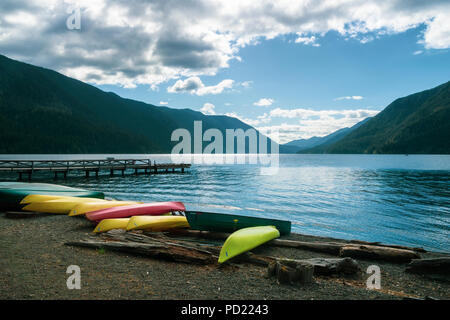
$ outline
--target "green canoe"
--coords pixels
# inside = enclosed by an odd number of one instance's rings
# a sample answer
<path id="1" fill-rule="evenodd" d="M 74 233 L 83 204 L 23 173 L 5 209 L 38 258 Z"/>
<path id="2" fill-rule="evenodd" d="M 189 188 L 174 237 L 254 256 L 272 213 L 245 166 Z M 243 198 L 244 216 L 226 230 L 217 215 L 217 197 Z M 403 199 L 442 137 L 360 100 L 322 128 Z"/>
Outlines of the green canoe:
<path id="1" fill-rule="evenodd" d="M 231 258 L 250 250 L 262 244 L 267 242 L 280 236 L 280 232 L 273 226 L 263 226 L 259 227 L 253 227 L 241 229 L 231 234 L 226 240 L 221 249 L 218 262 L 222 263 L 226 261 Z"/>
<path id="2" fill-rule="evenodd" d="M 104 195 L 103 192 L 85 190 L 85 189 L 74 188 L 60 185 L 41 183 L 4 182 L 0 182 L 0 209 L 5 210 L 16 210 L 21 208 L 20 203 L 21 200 L 28 195 L 33 194 L 58 195 L 65 196 L 86 197 L 103 199 Z"/>
<path id="3" fill-rule="evenodd" d="M 288 235 L 291 231 L 291 222 L 283 220 L 271 219 L 255 217 L 239 215 L 194 211 L 186 211 L 185 214 L 191 229 L 205 231 L 210 231 L 230 233 L 243 228 L 262 226 L 275 226 L 279 231 L 281 235 Z"/>

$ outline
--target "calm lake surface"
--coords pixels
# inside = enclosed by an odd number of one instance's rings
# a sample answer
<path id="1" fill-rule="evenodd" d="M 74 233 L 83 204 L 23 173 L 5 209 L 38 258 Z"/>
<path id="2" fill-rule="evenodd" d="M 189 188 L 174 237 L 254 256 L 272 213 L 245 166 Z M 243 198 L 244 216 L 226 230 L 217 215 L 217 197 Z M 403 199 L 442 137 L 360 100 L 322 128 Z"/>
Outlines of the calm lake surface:
<path id="1" fill-rule="evenodd" d="M 133 175 L 110 177 L 107 171 L 97 179 L 93 177 L 86 179 L 83 172 L 71 173 L 67 180 L 58 179 L 56 183 L 102 191 L 109 197 L 125 200 L 158 201 L 183 201 L 188 209 L 241 214 L 291 220 L 294 232 L 314 235 L 363 240 L 422 247 L 438 251 L 450 252 L 449 232 L 450 226 L 450 156 L 427 155 L 280 155 L 279 171 L 274 175 L 261 175 L 259 164 L 194 164 L 185 174 Z M 118 158 L 150 158 L 158 163 L 171 162 L 170 155 L 1 155 L 0 159 L 103 159 L 108 156 Z M 35 174 L 33 181 L 55 183 L 51 174 Z M 2 174 L 0 180 L 16 180 L 18 175 Z"/>

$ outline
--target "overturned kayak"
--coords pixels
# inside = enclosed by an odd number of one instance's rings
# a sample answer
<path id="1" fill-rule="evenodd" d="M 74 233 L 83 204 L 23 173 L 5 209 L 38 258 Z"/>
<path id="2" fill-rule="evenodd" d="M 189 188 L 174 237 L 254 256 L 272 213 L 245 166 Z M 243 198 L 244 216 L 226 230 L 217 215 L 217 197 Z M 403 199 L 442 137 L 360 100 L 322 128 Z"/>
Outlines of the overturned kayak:
<path id="1" fill-rule="evenodd" d="M 100 222 L 96 227 L 93 232 L 96 233 L 106 232 L 110 230 L 117 229 L 121 229 L 125 230 L 127 226 L 130 219 L 131 218 L 118 218 L 114 219 L 105 219 Z"/>
<path id="2" fill-rule="evenodd" d="M 16 210 L 21 208 L 20 201 L 29 195 L 36 194 L 46 195 L 63 196 L 84 197 L 104 199 L 104 195 L 102 192 L 94 191 L 52 184 L 42 183 L 9 182 L 0 182 L 0 209 Z"/>
<path id="3" fill-rule="evenodd" d="M 29 195 L 24 198 L 20 201 L 20 204 L 28 204 L 38 202 L 43 202 L 53 200 L 64 200 L 77 202 L 96 201 L 106 202 L 107 200 L 95 198 L 88 198 L 78 197 L 68 196 L 54 195 L 32 194 L 34 195 Z"/>
<path id="4" fill-rule="evenodd" d="M 231 234 L 226 240 L 221 249 L 218 262 L 222 263 L 238 255 L 255 248 L 256 247 L 271 240 L 280 237 L 280 232 L 273 226 L 262 226 L 260 227 L 253 227 L 241 229 Z"/>
<path id="5" fill-rule="evenodd" d="M 129 201 L 91 201 L 93 202 L 88 202 L 80 203 L 70 210 L 69 215 L 69 216 L 73 216 L 85 214 L 89 212 L 97 211 L 103 209 L 116 207 L 129 205 L 138 204 L 142 203 L 143 202 Z"/>
<path id="6" fill-rule="evenodd" d="M 104 219 L 119 218 L 124 218 L 133 216 L 144 215 L 161 215 L 172 212 L 176 212 L 185 211 L 185 207 L 182 202 L 157 202 L 151 203 L 138 204 L 116 207 L 103 209 L 96 211 L 90 212 L 85 214 L 86 218 L 92 221 L 100 221 Z"/>
<path id="7" fill-rule="evenodd" d="M 290 234 L 291 228 L 291 222 L 283 220 L 255 217 L 240 215 L 217 213 L 194 211 L 186 211 L 185 214 L 192 229 L 204 231 L 209 231 L 231 233 L 240 229 L 244 228 L 260 226 L 274 226 L 279 230 L 281 235 L 286 235 Z"/>
<path id="8" fill-rule="evenodd" d="M 29 211 L 49 213 L 62 214 L 68 214 L 74 207 L 83 202 L 101 201 L 99 199 L 91 198 L 62 198 L 60 199 L 50 200 L 39 202 L 33 202 L 25 205 L 22 209 L 24 211 Z M 102 201 L 107 202 L 107 199 Z"/>
<path id="9" fill-rule="evenodd" d="M 187 219 L 183 216 L 163 215 L 165 216 L 134 216 L 129 219 L 129 222 L 126 228 L 128 230 L 144 230 L 157 232 L 162 231 L 179 228 L 188 228 L 189 226 Z"/>

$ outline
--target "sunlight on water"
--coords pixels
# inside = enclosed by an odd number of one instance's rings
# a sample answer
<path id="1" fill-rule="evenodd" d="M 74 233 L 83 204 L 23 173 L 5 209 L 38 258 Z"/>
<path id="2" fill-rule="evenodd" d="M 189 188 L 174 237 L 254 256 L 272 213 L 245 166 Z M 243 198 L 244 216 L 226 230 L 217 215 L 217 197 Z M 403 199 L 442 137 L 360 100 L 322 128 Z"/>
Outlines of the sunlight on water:
<path id="1" fill-rule="evenodd" d="M 185 174 L 133 175 L 131 171 L 126 177 L 116 176 L 112 177 L 106 172 L 98 178 L 84 178 L 83 173 L 71 173 L 68 180 L 58 179 L 57 183 L 73 186 L 104 191 L 108 197 L 124 200 L 157 201 L 183 201 L 189 209 L 241 214 L 291 220 L 293 232 L 350 239 L 356 239 L 414 246 L 422 246 L 428 249 L 450 252 L 449 236 L 450 216 L 450 156 L 409 155 L 280 155 L 280 169 L 276 175 L 260 175 L 260 166 L 256 164 L 194 164 Z M 18 156 L 8 155 L 1 159 L 102 159 L 110 155 Z M 171 162 L 171 155 L 111 155 L 116 158 L 150 158 L 158 163 Z M 37 174 L 33 180 L 54 182 L 52 174 Z M 2 180 L 18 179 L 16 175 L 3 175 Z"/>

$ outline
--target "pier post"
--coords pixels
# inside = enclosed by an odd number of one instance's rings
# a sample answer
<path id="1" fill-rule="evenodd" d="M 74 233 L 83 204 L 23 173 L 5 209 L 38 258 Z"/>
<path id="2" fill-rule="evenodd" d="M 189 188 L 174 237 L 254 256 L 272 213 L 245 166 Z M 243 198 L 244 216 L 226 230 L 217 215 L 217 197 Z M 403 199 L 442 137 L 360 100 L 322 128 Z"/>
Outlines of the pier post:
<path id="1" fill-rule="evenodd" d="M 28 174 L 28 180 L 31 180 L 32 175 L 32 171 L 29 171 Z"/>
<path id="2" fill-rule="evenodd" d="M 64 179 L 67 179 L 67 171 L 64 171 Z"/>
<path id="3" fill-rule="evenodd" d="M 57 178 L 57 171 L 55 171 L 54 174 L 54 180 L 58 179 Z"/>
<path id="4" fill-rule="evenodd" d="M 98 168 L 95 172 L 96 179 L 97 177 L 98 179 L 99 172 Z"/>
<path id="5" fill-rule="evenodd" d="M 138 175 L 138 170 L 139 169 L 135 168 L 135 175 Z"/>
<path id="6" fill-rule="evenodd" d="M 22 172 L 19 172 L 19 180 L 22 180 Z"/>
<path id="7" fill-rule="evenodd" d="M 114 170 L 112 169 L 110 169 L 110 176 L 113 176 L 114 174 Z"/>
<path id="8" fill-rule="evenodd" d="M 121 171 L 121 175 L 124 176 L 124 171 L 126 170 L 122 169 Z"/>
<path id="9" fill-rule="evenodd" d="M 90 171 L 86 170 L 85 175 L 86 178 L 89 178 L 89 172 Z"/>
<path id="10" fill-rule="evenodd" d="M 183 168 L 182 166 L 181 171 L 183 174 L 185 170 L 184 171 L 184 167 Z"/>

